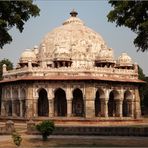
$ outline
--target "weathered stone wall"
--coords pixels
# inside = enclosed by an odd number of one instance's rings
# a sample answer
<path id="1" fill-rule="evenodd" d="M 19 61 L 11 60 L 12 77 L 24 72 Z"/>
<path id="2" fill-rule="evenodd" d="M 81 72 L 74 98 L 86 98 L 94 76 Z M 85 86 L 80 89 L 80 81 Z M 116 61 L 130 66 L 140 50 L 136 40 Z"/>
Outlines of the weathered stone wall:
<path id="1" fill-rule="evenodd" d="M 53 134 L 58 135 L 62 135 L 60 134 L 65 135 L 96 135 L 113 136 L 148 136 L 148 127 L 56 127 L 56 128 Z"/>
<path id="2" fill-rule="evenodd" d="M 120 120 L 122 118 L 126 118 L 123 114 L 123 101 L 126 97 L 128 111 L 127 116 L 133 119 L 137 119 L 141 116 L 140 103 L 140 99 L 138 90 L 137 86 L 132 85 L 132 84 L 117 83 L 99 82 L 101 81 L 96 82 L 92 81 L 68 81 L 70 82 L 64 81 L 53 81 L 49 82 L 45 81 L 37 81 L 33 83 L 26 83 L 25 85 L 25 89 L 26 97 L 24 100 L 24 108 L 21 104 L 22 99 L 21 101 L 22 96 L 21 91 L 17 91 L 19 92 L 18 99 L 20 102 L 20 106 L 19 104 L 15 105 L 15 97 L 13 93 L 14 88 L 20 90 L 23 85 L 22 83 L 14 85 L 8 85 L 5 87 L 3 87 L 2 105 L 1 112 L 1 116 L 4 117 L 13 116 L 16 117 L 16 114 L 15 115 L 13 114 L 17 112 L 19 113 L 18 118 L 24 118 L 29 119 L 34 118 L 38 118 L 38 105 L 39 93 L 41 89 L 44 89 L 47 93 L 47 97 L 49 105 L 48 117 L 56 117 L 55 110 L 55 104 L 54 106 L 55 98 L 55 91 L 59 88 L 63 90 L 66 96 L 67 110 L 65 117 L 69 118 L 73 117 L 73 105 L 72 103 L 74 98 L 73 93 L 74 89 L 78 89 L 82 92 L 82 96 L 84 105 L 84 116 L 82 117 L 89 118 L 93 118 L 97 117 L 106 119 L 113 118 L 117 119 L 117 116 Z M 109 110 L 108 104 L 111 91 L 114 95 L 114 99 L 116 106 L 116 111 L 110 118 L 108 108 Z M 98 115 L 95 115 L 95 108 L 96 110 L 95 103 L 96 95 L 97 91 L 99 92 L 100 102 L 99 107 L 101 108 Z M 9 89 L 10 91 L 10 96 L 9 98 L 7 93 Z M 11 106 L 7 103 L 10 101 L 12 102 L 12 106 Z M 16 107 L 18 107 L 18 108 L 16 111 Z M 12 111 L 9 109 L 12 108 Z M 11 113 L 12 115 L 9 114 Z"/>
<path id="3" fill-rule="evenodd" d="M 14 124 L 14 122 L 10 120 L 8 120 L 5 124 L 5 126 L 1 127 L 0 128 L 0 135 L 4 135 L 11 134 L 15 131 Z"/>
<path id="4" fill-rule="evenodd" d="M 127 127 L 94 127 L 90 126 L 86 127 L 81 127 L 83 126 L 79 127 L 78 126 L 76 127 L 56 127 L 53 133 L 53 135 L 94 135 L 99 136 L 97 135 L 108 136 L 146 136 L 147 138 L 148 134 L 148 127 L 129 127 L 131 126 Z M 30 134 L 41 134 L 34 128 L 36 127 L 32 126 L 27 128 L 27 133 Z"/>

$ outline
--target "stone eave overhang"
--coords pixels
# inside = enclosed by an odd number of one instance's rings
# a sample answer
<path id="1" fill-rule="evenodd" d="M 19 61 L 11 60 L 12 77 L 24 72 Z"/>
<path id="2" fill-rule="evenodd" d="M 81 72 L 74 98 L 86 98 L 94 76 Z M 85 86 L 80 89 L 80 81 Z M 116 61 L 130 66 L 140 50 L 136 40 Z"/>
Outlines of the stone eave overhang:
<path id="1" fill-rule="evenodd" d="M 143 84 L 147 82 L 137 79 L 122 79 L 110 77 L 111 78 L 103 77 L 87 76 L 49 76 L 51 77 L 47 76 L 43 77 L 44 76 L 31 76 L 29 77 L 25 77 L 10 79 L 2 80 L 1 79 L 0 84 L 9 83 L 17 82 L 26 81 L 24 82 L 29 81 L 100 81 L 113 82 L 128 83 L 134 83 Z"/>

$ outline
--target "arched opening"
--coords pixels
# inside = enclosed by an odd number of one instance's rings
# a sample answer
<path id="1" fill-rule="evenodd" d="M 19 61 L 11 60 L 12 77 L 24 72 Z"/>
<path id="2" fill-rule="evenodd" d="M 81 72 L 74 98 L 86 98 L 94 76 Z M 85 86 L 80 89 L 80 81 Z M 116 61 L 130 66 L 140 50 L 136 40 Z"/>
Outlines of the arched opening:
<path id="1" fill-rule="evenodd" d="M 7 88 L 6 93 L 7 107 L 7 112 L 8 116 L 12 116 L 12 101 L 10 95 L 10 90 L 8 89 Z M 15 92 L 15 93 L 17 97 L 17 92 Z"/>
<path id="2" fill-rule="evenodd" d="M 38 116 L 48 116 L 49 114 L 49 104 L 47 95 L 47 91 L 45 89 L 41 89 L 39 92 L 38 105 Z"/>
<path id="3" fill-rule="evenodd" d="M 20 116 L 20 101 L 18 97 L 18 90 L 14 90 L 13 94 L 14 102 L 14 108 L 15 114 L 16 116 Z"/>
<path id="4" fill-rule="evenodd" d="M 100 95 L 99 91 L 96 92 L 95 105 L 95 116 L 101 116 L 101 106 Z"/>
<path id="5" fill-rule="evenodd" d="M 26 93 L 25 89 L 21 89 L 20 95 L 21 94 L 22 108 L 22 116 L 25 117 L 26 111 Z"/>
<path id="6" fill-rule="evenodd" d="M 10 99 L 8 102 L 8 116 L 12 116 L 12 101 Z"/>
<path id="7" fill-rule="evenodd" d="M 131 112 L 132 108 L 131 109 L 132 105 L 131 107 L 132 104 L 132 95 L 130 91 L 125 91 L 124 95 L 123 106 L 123 117 L 129 117 L 132 111 Z"/>
<path id="8" fill-rule="evenodd" d="M 124 100 L 123 100 L 123 117 L 127 117 L 128 116 L 128 102 L 127 99 L 124 97 Z M 124 95 L 125 96 L 125 95 Z"/>
<path id="9" fill-rule="evenodd" d="M 56 90 L 55 93 L 54 106 L 54 110 L 55 116 L 67 116 L 67 104 L 65 91 L 62 89 L 60 88 Z"/>
<path id="10" fill-rule="evenodd" d="M 105 94 L 103 90 L 99 88 L 96 92 L 95 103 L 95 116 L 103 116 L 104 112 L 105 112 L 104 109 L 105 109 L 104 106 L 101 106 L 101 101 L 105 101 L 100 99 L 104 99 L 105 98 Z"/>
<path id="11" fill-rule="evenodd" d="M 115 92 L 113 91 L 111 91 L 109 96 L 108 107 L 108 116 L 110 117 L 114 117 L 116 114 L 116 107 L 115 96 Z"/>
<path id="12" fill-rule="evenodd" d="M 77 88 L 77 89 L 74 90 L 73 93 L 72 108 L 73 116 L 81 117 L 84 116 L 84 108 L 83 95 L 81 90 Z"/>

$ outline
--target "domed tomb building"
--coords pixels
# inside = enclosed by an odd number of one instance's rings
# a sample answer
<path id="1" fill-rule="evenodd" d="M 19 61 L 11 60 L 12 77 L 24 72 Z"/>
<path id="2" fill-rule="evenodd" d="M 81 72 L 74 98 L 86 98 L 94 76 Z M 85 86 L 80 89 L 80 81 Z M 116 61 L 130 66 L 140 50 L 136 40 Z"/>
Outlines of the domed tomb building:
<path id="1" fill-rule="evenodd" d="M 77 17 L 77 12 L 72 10 L 70 18 L 63 22 L 62 26 L 56 28 L 45 36 L 41 42 L 41 44 L 31 49 L 27 49 L 23 52 L 15 69 L 7 71 L 6 65 L 3 65 L 3 78 L 0 82 L 2 88 L 1 117 L 14 119 L 18 118 L 27 119 L 33 118 L 34 119 L 43 119 L 40 117 L 44 117 L 48 119 L 63 119 L 67 120 L 72 119 L 87 119 L 103 120 L 101 119 L 113 120 L 136 119 L 141 116 L 139 90 L 138 92 L 139 83 L 144 83 L 138 79 L 138 71 L 137 64 L 134 64 L 131 58 L 126 53 L 122 53 L 120 57 L 116 60 L 113 53 L 113 49 L 109 48 L 101 36 L 91 29 L 86 26 L 82 20 Z"/>

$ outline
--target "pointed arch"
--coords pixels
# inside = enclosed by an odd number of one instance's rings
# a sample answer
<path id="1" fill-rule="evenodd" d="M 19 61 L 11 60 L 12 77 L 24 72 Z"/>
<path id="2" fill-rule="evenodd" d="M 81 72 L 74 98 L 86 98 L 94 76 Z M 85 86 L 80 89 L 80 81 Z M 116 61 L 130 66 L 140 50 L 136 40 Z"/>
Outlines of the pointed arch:
<path id="1" fill-rule="evenodd" d="M 133 100 L 133 96 L 131 92 L 128 90 L 127 89 L 124 93 L 123 105 L 122 109 L 123 107 L 123 117 L 129 117 L 131 113 L 132 108 L 131 107 L 131 101 Z"/>
<path id="2" fill-rule="evenodd" d="M 13 100 L 15 108 L 14 107 L 14 112 L 16 116 L 20 116 L 20 102 L 18 96 L 18 91 L 19 90 L 15 89 L 13 91 Z"/>
<path id="3" fill-rule="evenodd" d="M 72 110 L 73 116 L 77 116 L 80 117 L 84 116 L 84 104 L 83 95 L 82 91 L 78 88 L 77 88 L 73 90 L 73 95 L 72 106 Z"/>
<path id="4" fill-rule="evenodd" d="M 59 88 L 55 90 L 54 97 L 55 95 L 54 102 L 54 112 L 55 116 L 67 116 L 67 105 L 66 94 L 64 90 L 60 88 Z"/>
<path id="5" fill-rule="evenodd" d="M 126 90 L 124 94 L 124 97 L 128 100 L 133 100 L 133 94 L 130 92 L 132 91 Z"/>
<path id="6" fill-rule="evenodd" d="M 119 97 L 119 92 L 115 90 L 112 90 L 109 95 L 108 106 L 108 115 L 109 117 L 113 117 L 116 116 L 116 101 Z"/>
<path id="7" fill-rule="evenodd" d="M 98 89 L 96 92 L 95 101 L 95 116 L 101 116 L 101 98 L 104 99 L 105 98 L 105 94 L 103 90 L 102 89 Z"/>
<path id="8" fill-rule="evenodd" d="M 38 97 L 39 95 L 38 102 L 38 116 L 48 116 L 49 114 L 49 104 L 47 95 L 47 91 L 43 88 L 41 88 L 38 92 Z"/>

